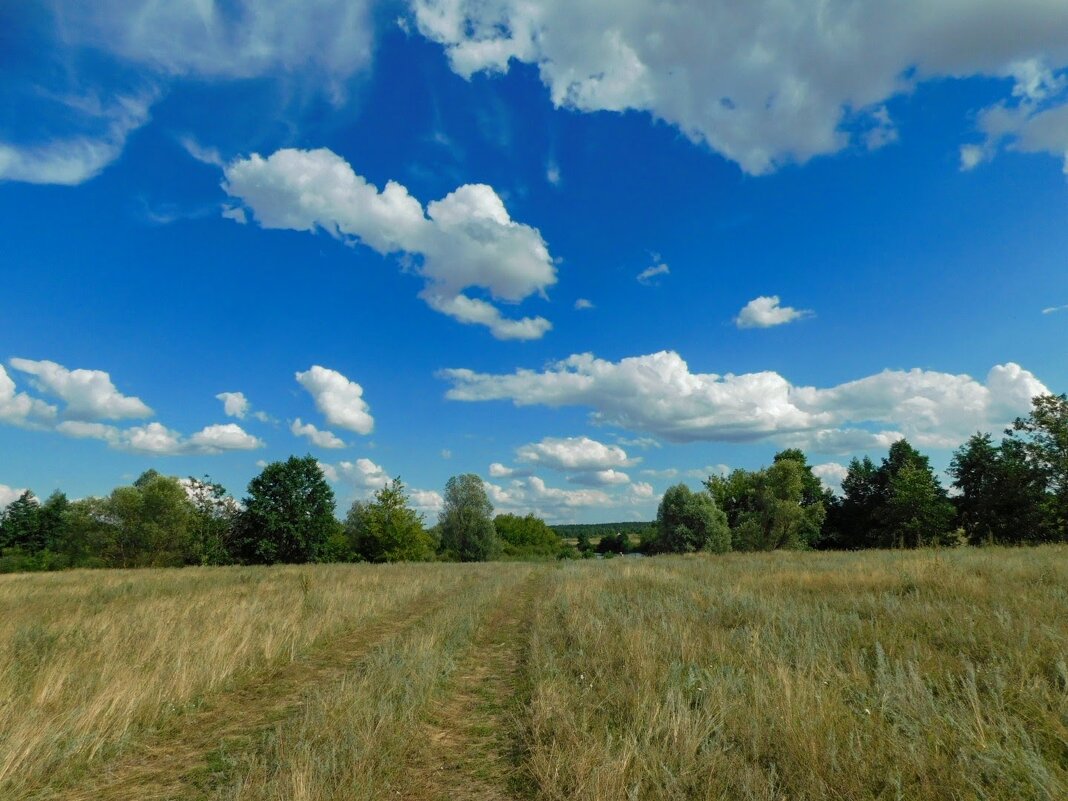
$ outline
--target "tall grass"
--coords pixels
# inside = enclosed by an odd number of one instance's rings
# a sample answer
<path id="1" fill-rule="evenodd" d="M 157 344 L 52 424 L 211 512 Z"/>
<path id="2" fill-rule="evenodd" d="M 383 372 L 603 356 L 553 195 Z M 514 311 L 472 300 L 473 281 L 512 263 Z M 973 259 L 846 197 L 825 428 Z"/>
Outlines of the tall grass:
<path id="1" fill-rule="evenodd" d="M 491 783 L 507 773 L 534 798 L 555 800 L 794 799 L 1044 799 L 1068 799 L 1068 547 L 1051 548 L 706 556 L 608 560 L 537 566 L 516 564 L 239 568 L 90 572 L 0 577 L 0 798 L 65 797 L 63 788 L 132 760 L 175 745 L 199 712 L 278 691 L 287 699 L 274 716 L 234 713 L 216 737 L 190 738 L 175 771 L 197 773 L 194 796 L 226 801 L 335 801 L 412 795 L 410 769 L 433 764 L 475 731 L 487 769 L 479 773 L 479 748 L 463 753 L 464 770 Z M 513 701 L 495 697 L 496 708 L 519 711 L 507 738 L 481 736 L 478 703 L 454 703 L 479 673 L 457 667 L 491 659 L 519 666 Z M 429 799 L 460 783 L 415 770 Z M 459 736 L 452 749 L 426 749 L 433 731 Z M 516 619 L 507 637 L 486 635 L 505 611 Z M 140 797 L 112 780 L 103 798 Z M 376 632 L 365 645 L 344 635 L 359 630 Z"/>
<path id="2" fill-rule="evenodd" d="M 485 622 L 491 610 L 531 572 L 530 566 L 497 564 L 471 567 L 480 580 L 412 627 L 383 642 L 339 681 L 311 691 L 299 715 L 272 730 L 255 751 L 244 754 L 231 769 L 231 778 L 216 787 L 212 798 L 222 801 L 370 801 L 409 793 L 407 769 L 425 743 L 426 730 L 422 723 L 431 702 L 450 679 L 480 624 Z M 420 797 L 425 788 L 415 788 Z"/>
<path id="3" fill-rule="evenodd" d="M 1068 799 L 1068 548 L 901 553 L 736 555 L 573 566 L 557 572 L 555 591 L 538 612 L 531 641 L 530 772 L 545 799 Z"/>
<path id="4" fill-rule="evenodd" d="M 316 642 L 411 603 L 428 591 L 438 596 L 459 585 L 464 571 L 426 565 L 377 567 L 336 565 L 308 567 L 115 571 L 77 571 L 57 574 L 0 576 L 0 798 L 19 798 L 46 779 L 54 782 L 118 751 L 148 726 L 158 726 L 202 696 L 238 681 L 254 672 L 291 661 Z"/>

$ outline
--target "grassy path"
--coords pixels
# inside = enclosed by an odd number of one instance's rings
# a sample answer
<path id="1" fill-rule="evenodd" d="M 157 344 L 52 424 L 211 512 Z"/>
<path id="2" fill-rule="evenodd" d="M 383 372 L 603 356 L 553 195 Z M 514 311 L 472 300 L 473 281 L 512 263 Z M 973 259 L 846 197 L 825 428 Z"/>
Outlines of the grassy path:
<path id="1" fill-rule="evenodd" d="M 426 724 L 424 744 L 409 767 L 406 785 L 399 795 L 410 801 L 509 801 L 523 797 L 522 751 L 518 716 L 521 712 L 520 686 L 522 665 L 532 612 L 539 593 L 545 586 L 543 571 L 538 571 L 514 592 L 504 596 L 501 603 L 484 621 L 441 698 L 430 710 Z"/>
<path id="2" fill-rule="evenodd" d="M 188 799 L 202 796 L 221 766 L 213 764 L 217 755 L 253 746 L 262 732 L 300 710 L 309 690 L 338 680 L 378 644 L 417 624 L 419 620 L 442 606 L 445 599 L 434 594 L 420 596 L 404 606 L 323 643 L 304 658 L 259 675 L 231 690 L 213 694 L 197 709 L 174 720 L 115 760 L 78 779 L 76 786 L 53 787 L 31 795 L 32 800 L 59 799 L 66 801 L 162 801 L 166 799 Z"/>

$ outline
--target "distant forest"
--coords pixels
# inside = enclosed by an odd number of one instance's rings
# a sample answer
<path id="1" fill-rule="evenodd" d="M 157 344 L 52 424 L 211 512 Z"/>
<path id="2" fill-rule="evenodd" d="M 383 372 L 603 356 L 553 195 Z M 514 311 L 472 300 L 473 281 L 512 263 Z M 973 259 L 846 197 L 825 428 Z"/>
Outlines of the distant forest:
<path id="1" fill-rule="evenodd" d="M 656 520 L 646 522 L 637 522 L 633 521 L 604 523 L 580 524 L 554 524 L 550 526 L 561 539 L 579 539 L 584 535 L 591 539 L 597 539 L 607 535 L 612 535 L 622 532 L 638 535 L 645 531 L 656 527 Z"/>
<path id="2" fill-rule="evenodd" d="M 896 440 L 878 464 L 869 457 L 851 460 L 838 495 L 823 485 L 799 448 L 780 450 L 769 466 L 756 470 L 737 469 L 725 476 L 709 476 L 699 491 L 680 483 L 665 490 L 654 521 L 549 526 L 535 515 L 495 514 L 481 477 L 471 473 L 452 477 L 446 485 L 438 523 L 427 528 L 398 477 L 370 497 L 353 503 L 343 520 L 338 520 L 334 494 L 313 455 L 269 464 L 251 481 L 240 503 L 211 479 L 181 479 L 151 471 L 106 496 L 71 500 L 57 490 L 42 502 L 29 490 L 0 512 L 0 572 L 90 567 L 123 567 L 244 564 L 584 558 L 599 555 L 747 551 L 943 547 L 966 545 L 1017 545 L 1068 541 L 1068 396 L 1036 396 L 1029 416 L 1016 419 L 998 443 L 991 434 L 977 433 L 955 451 L 949 469 L 952 492 L 941 484 L 927 457 L 905 439 Z"/>

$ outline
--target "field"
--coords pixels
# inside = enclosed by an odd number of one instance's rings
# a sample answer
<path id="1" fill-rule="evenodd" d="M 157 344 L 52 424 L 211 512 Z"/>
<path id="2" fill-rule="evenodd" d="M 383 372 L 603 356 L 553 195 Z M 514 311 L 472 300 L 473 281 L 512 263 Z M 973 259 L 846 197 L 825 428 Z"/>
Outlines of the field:
<path id="1" fill-rule="evenodd" d="M 180 799 L 334 801 L 354 799 L 851 799 L 1068 799 L 1068 547 L 1050 548 L 668 557 L 540 564 L 460 564 L 99 571 L 0 576 L 0 799 Z"/>

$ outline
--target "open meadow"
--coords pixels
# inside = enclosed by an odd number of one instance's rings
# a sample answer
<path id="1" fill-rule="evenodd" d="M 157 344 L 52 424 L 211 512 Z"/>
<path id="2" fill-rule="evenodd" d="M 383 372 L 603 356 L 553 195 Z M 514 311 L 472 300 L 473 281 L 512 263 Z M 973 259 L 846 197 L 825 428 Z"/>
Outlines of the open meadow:
<path id="1" fill-rule="evenodd" d="M 332 801 L 355 799 L 851 799 L 1062 799 L 1068 797 L 1068 547 L 706 555 L 541 563 L 338 565 L 89 571 L 0 576 L 0 799 L 182 799 Z"/>

